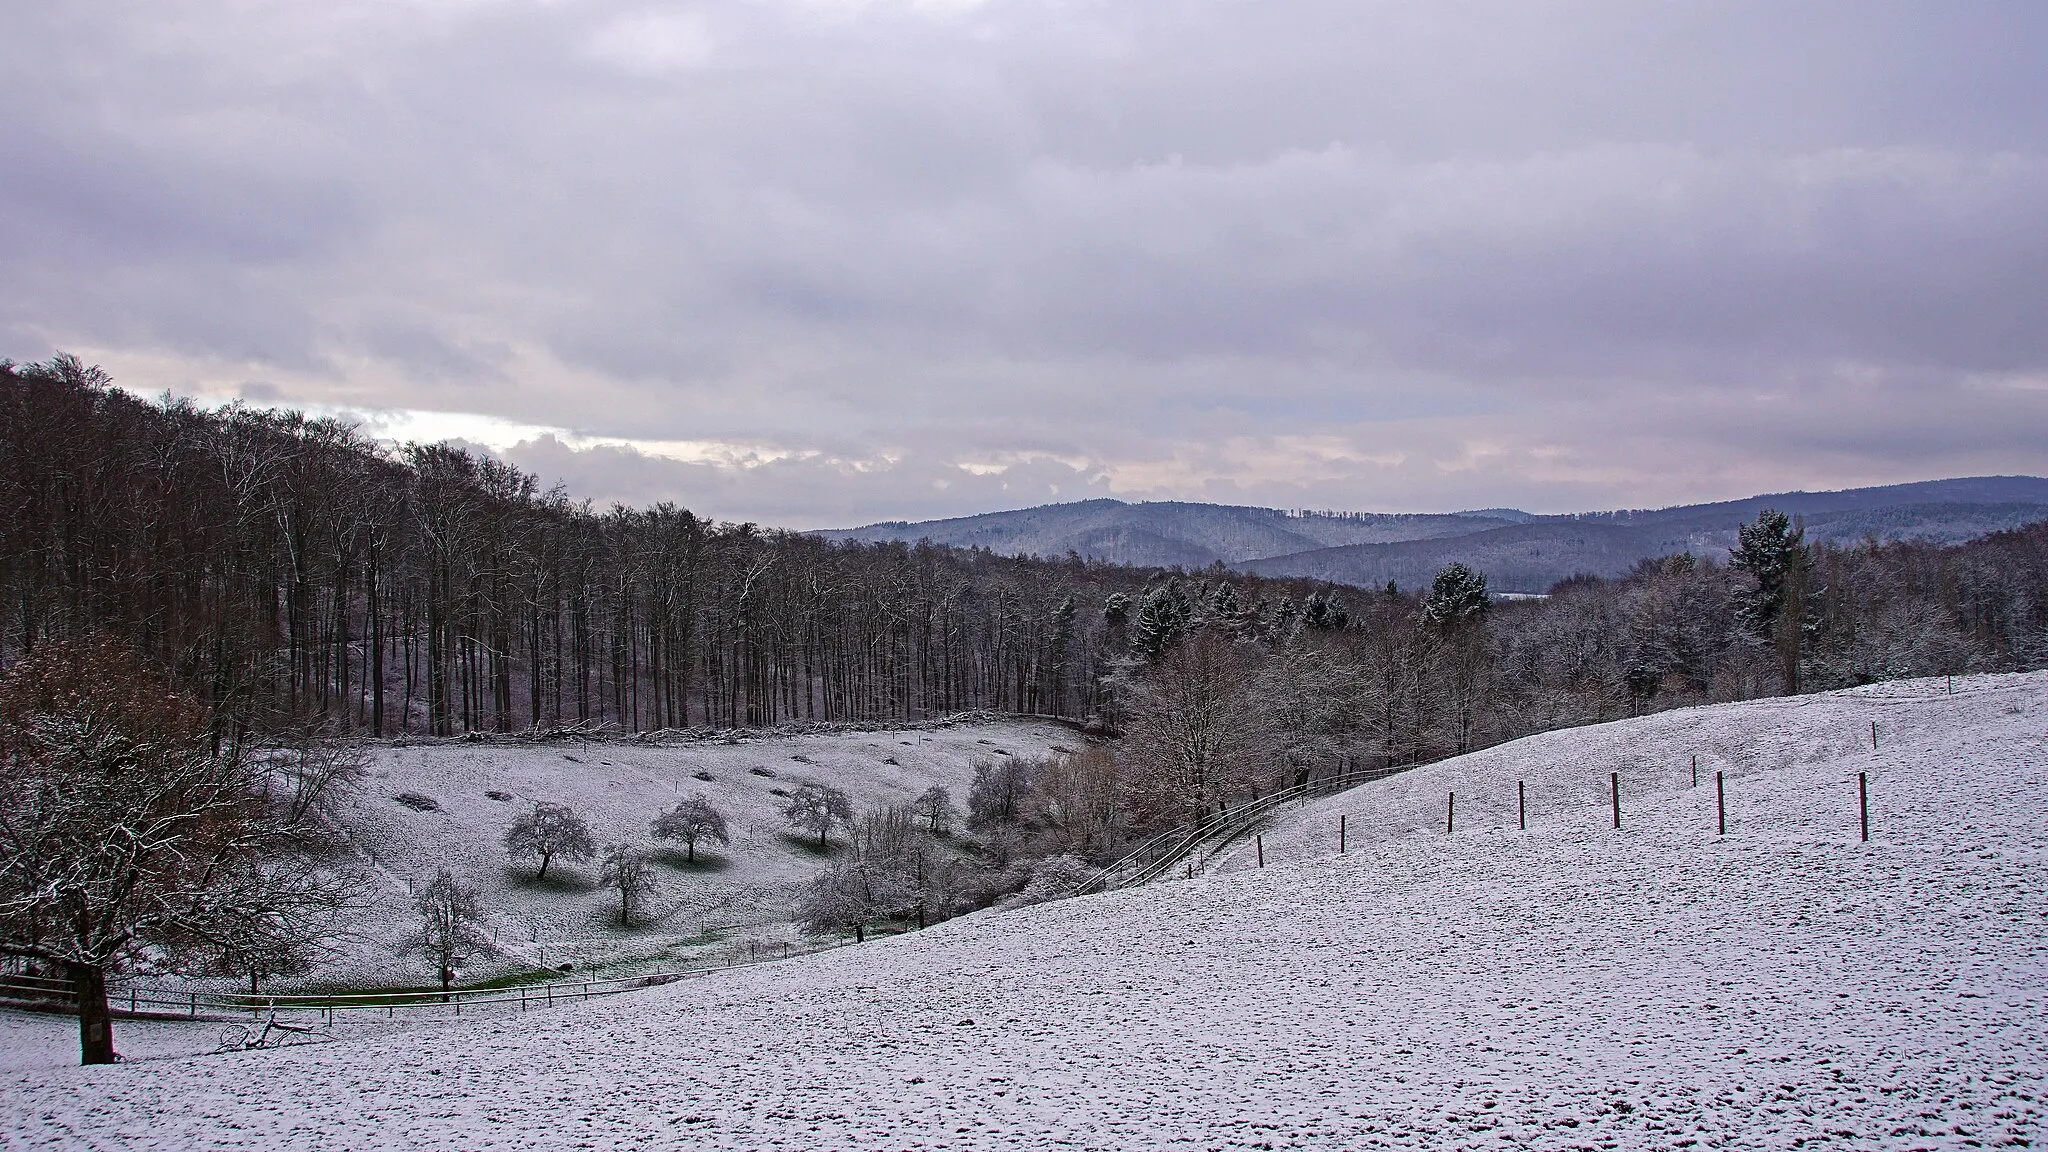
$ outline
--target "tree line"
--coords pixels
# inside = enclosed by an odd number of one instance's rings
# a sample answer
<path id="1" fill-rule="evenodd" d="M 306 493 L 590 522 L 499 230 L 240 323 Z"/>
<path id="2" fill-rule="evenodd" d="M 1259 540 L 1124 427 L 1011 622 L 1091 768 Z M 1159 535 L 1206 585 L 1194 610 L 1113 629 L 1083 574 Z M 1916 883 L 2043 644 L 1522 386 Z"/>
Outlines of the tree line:
<path id="1" fill-rule="evenodd" d="M 115 635 L 169 671 L 228 729 L 315 723 L 369 737 L 605 727 L 626 731 L 820 721 L 914 721 L 977 709 L 1081 717 L 1094 709 L 1113 631 L 1102 610 L 1115 595 L 1141 591 L 1149 574 L 1071 558 L 1045 562 L 929 546 L 847 543 L 702 519 L 677 506 L 595 509 L 494 458 L 442 444 L 385 449 L 342 422 L 236 405 L 208 412 L 183 399 L 140 400 L 114 387 L 105 373 L 63 355 L 43 364 L 0 365 L 0 662 L 15 660 L 45 639 Z M 1270 582 L 1285 597 L 1297 582 Z"/>

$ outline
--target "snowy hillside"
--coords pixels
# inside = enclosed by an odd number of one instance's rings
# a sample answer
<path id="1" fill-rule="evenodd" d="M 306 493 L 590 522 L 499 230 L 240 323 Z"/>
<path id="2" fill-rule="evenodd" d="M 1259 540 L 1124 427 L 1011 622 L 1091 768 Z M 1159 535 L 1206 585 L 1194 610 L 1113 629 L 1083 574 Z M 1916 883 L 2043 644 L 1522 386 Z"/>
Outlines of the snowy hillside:
<path id="1" fill-rule="evenodd" d="M 632 742 L 495 745 L 456 743 L 379 748 L 370 778 L 342 814 L 342 824 L 381 882 L 376 904 L 354 926 L 362 939 L 343 960 L 312 974 L 311 981 L 421 982 L 428 970 L 392 946 L 414 926 L 408 886 L 428 880 L 444 865 L 480 891 L 501 951 L 475 964 L 471 977 L 535 962 L 584 964 L 627 957 L 670 960 L 692 940 L 713 948 L 740 939 L 783 939 L 796 891 L 830 862 L 809 838 L 793 833 L 781 815 L 786 793 L 808 779 L 844 790 L 857 810 L 908 802 L 936 783 L 964 803 L 975 757 L 1038 756 L 1076 736 L 1048 723 L 1004 722 L 908 731 L 851 732 L 653 745 Z M 503 839 L 508 826 L 538 801 L 566 803 L 584 817 L 597 844 L 623 840 L 651 850 L 658 880 L 647 923 L 629 933 L 618 929 L 616 895 L 599 887 L 599 863 L 554 861 L 544 882 L 534 882 L 535 863 L 508 861 Z M 659 811 L 700 792 L 729 818 L 731 846 L 699 845 L 697 863 L 686 865 L 681 844 L 651 840 L 648 824 Z M 705 929 L 726 929 L 719 941 L 702 940 Z"/>
<path id="2" fill-rule="evenodd" d="M 2048 1138 L 2048 913 L 2040 881 L 2048 856 L 2048 674 L 1885 685 L 1831 696 L 1701 709 L 1534 739 L 1387 781 L 1286 821 L 1268 834 L 1268 865 L 963 920 L 856 948 L 521 1018 L 343 1026 L 334 1044 L 88 1069 L 10 1064 L 0 1129 L 19 1148 L 701 1148 L 1937 1148 L 2024 1146 Z M 1438 792 L 1458 788 L 1465 817 L 1452 835 L 1431 821 Z M 1856 772 L 1871 780 L 1872 842 L 1857 838 Z M 1728 772 L 1729 834 L 1715 835 L 1710 781 Z M 1514 780 L 1531 783 L 1530 830 L 1513 830 Z M 1624 772 L 1623 830 L 1610 827 L 1608 771 Z M 1338 810 L 1359 830 L 1347 856 L 1334 853 Z M 16 1021 L 17 1048 L 51 1026 Z M 1687 787 L 1696 751 L 1707 785 Z M 176 1047 L 159 1032 L 137 1051 Z"/>
<path id="3" fill-rule="evenodd" d="M 1729 835 L 1837 837 L 1858 835 L 1857 772 L 1868 776 L 1873 839 L 1884 840 L 1910 808 L 1929 801 L 1928 787 L 1961 788 L 1960 781 L 1919 778 L 1935 766 L 1917 760 L 1934 748 L 1980 748 L 1981 735 L 1960 729 L 1960 721 L 1996 699 L 2030 710 L 2040 703 L 2020 686 L 2041 680 L 2038 675 L 1958 678 L 1951 696 L 1947 680 L 1896 682 L 1842 693 L 1760 700 L 1738 705 L 1680 709 L 1607 724 L 1553 731 L 1403 773 L 1362 789 L 1323 799 L 1279 818 L 1263 835 L 1267 865 L 1337 852 L 1341 812 L 1353 851 L 1377 851 L 1383 841 L 1443 835 L 1449 817 L 1459 836 L 1500 837 L 1517 831 L 1519 798 L 1532 830 L 1548 834 L 1612 832 L 1614 774 L 1618 774 L 1624 831 L 1658 834 L 1716 828 L 1715 772 L 1723 774 Z M 1256 866 L 1254 845 L 1244 842 L 1217 856 L 1208 870 L 1229 871 Z M 2019 724 L 2039 738 L 2044 723 Z M 1872 723 L 1879 749 L 1872 753 Z"/>

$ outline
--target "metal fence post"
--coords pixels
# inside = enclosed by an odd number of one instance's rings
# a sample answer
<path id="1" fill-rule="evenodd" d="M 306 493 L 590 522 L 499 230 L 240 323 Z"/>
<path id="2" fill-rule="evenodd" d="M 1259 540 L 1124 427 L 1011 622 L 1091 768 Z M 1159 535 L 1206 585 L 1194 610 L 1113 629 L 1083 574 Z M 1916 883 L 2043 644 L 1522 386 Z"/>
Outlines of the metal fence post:
<path id="1" fill-rule="evenodd" d="M 1869 838 L 1869 825 L 1867 799 L 1867 773 L 1860 771 L 1858 775 L 1859 797 L 1859 816 L 1862 842 L 1868 843 Z"/>

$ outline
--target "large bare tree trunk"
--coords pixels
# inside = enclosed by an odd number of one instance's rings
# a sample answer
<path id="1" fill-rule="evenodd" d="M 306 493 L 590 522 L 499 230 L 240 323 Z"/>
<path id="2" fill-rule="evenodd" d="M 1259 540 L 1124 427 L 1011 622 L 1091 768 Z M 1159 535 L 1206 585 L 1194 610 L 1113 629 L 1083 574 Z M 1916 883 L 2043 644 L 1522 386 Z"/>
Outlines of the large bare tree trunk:
<path id="1" fill-rule="evenodd" d="M 111 1064 L 119 1060 L 113 1045 L 111 1017 L 104 971 L 99 966 L 79 963 L 66 963 L 65 969 L 73 985 L 77 1000 L 80 1031 L 81 1065 Z"/>

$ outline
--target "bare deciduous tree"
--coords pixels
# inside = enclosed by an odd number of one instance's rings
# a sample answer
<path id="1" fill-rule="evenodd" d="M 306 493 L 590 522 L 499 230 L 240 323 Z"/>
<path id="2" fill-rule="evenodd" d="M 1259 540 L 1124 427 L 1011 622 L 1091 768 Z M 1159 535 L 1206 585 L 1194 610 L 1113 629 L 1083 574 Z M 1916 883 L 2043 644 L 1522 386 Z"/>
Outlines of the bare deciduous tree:
<path id="1" fill-rule="evenodd" d="M 1032 810 L 1036 820 L 1052 833 L 1062 851 L 1087 853 L 1111 845 L 1126 822 L 1122 802 L 1125 783 L 1116 752 L 1104 745 L 1091 745 L 1073 754 L 1050 756 L 1039 771 Z"/>
<path id="2" fill-rule="evenodd" d="M 76 646 L 46 641 L 0 679 L 0 948 L 60 966 L 72 982 L 79 1004 L 81 1059 L 89 1064 L 116 1060 L 107 995 L 107 978 L 147 950 L 159 962 L 203 964 L 224 954 L 248 956 L 289 952 L 315 937 L 351 893 L 346 881 L 329 878 L 290 855 L 290 829 L 272 819 L 252 760 L 231 743 L 216 750 L 207 710 L 173 691 L 141 660 L 111 641 Z"/>
<path id="3" fill-rule="evenodd" d="M 621 923 L 628 928 L 635 927 L 635 912 L 643 900 L 653 892 L 654 875 L 639 850 L 629 845 L 615 843 L 606 847 L 601 877 L 602 883 L 618 892 L 621 902 Z"/>
<path id="4" fill-rule="evenodd" d="M 950 823 L 956 814 L 956 808 L 948 790 L 941 785 L 934 785 L 921 794 L 914 802 L 914 809 L 921 820 L 925 821 L 930 834 L 934 836 L 946 836 Z"/>
<path id="5" fill-rule="evenodd" d="M 508 853 L 512 859 L 539 858 L 539 867 L 534 879 L 543 880 L 553 859 L 557 857 L 567 860 L 588 860 L 596 856 L 596 848 L 588 828 L 582 818 L 567 805 L 549 802 L 538 802 L 532 810 L 517 820 L 506 832 L 505 842 Z"/>
<path id="6" fill-rule="evenodd" d="M 1133 779 L 1141 804 L 1154 809 L 1172 811 L 1185 820 L 1213 810 L 1252 787 L 1271 752 L 1270 728 L 1250 690 L 1256 662 L 1251 646 L 1202 630 L 1166 655 L 1146 678 L 1138 681 L 1127 703 L 1127 748 L 1133 761 Z"/>
<path id="7" fill-rule="evenodd" d="M 673 808 L 660 814 L 651 824 L 650 834 L 658 839 L 681 840 L 686 846 L 686 860 L 694 862 L 694 849 L 700 840 L 714 841 L 721 845 L 729 845 L 728 821 L 701 793 L 679 803 Z"/>
<path id="8" fill-rule="evenodd" d="M 842 821 L 851 821 L 853 814 L 851 802 L 844 792 L 815 782 L 804 782 L 792 793 L 783 809 L 783 815 L 792 826 L 817 835 L 819 848 L 825 848 L 830 830 Z"/>
<path id="9" fill-rule="evenodd" d="M 969 762 L 974 774 L 969 786 L 968 809 L 970 826 L 980 828 L 1014 823 L 1024 815 L 1025 801 L 1035 783 L 1034 775 L 1039 765 L 1017 757 L 976 757 Z"/>
<path id="10" fill-rule="evenodd" d="M 478 889 L 461 884 L 448 868 L 441 868 L 433 880 L 417 889 L 414 899 L 421 926 L 408 942 L 413 950 L 422 954 L 434 965 L 445 997 L 451 989 L 458 968 L 466 964 L 474 953 L 489 946 Z"/>
<path id="11" fill-rule="evenodd" d="M 367 776 L 367 762 L 363 748 L 339 741 L 309 724 L 290 734 L 268 757 L 272 771 L 285 782 L 285 822 L 295 826 L 314 818 L 320 807 L 345 800 Z"/>

